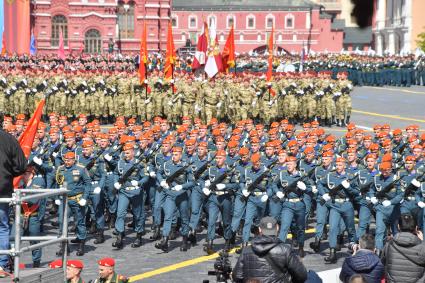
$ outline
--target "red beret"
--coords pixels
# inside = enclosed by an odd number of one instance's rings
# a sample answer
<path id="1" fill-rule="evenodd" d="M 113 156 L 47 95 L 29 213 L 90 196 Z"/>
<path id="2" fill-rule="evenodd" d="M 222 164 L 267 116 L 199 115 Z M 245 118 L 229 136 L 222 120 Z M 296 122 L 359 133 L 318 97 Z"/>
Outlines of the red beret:
<path id="1" fill-rule="evenodd" d="M 123 147 L 123 151 L 128 150 L 134 149 L 134 144 L 132 143 L 125 143 Z"/>
<path id="2" fill-rule="evenodd" d="M 249 149 L 245 147 L 242 147 L 239 151 L 239 155 L 244 156 L 244 155 L 248 155 L 249 153 Z"/>
<path id="3" fill-rule="evenodd" d="M 111 267 L 115 266 L 115 260 L 112 258 L 103 258 L 99 260 L 98 263 L 101 266 Z"/>
<path id="4" fill-rule="evenodd" d="M 411 156 L 407 156 L 405 159 L 405 161 L 416 161 L 416 160 L 415 156 L 409 155 Z"/>
<path id="5" fill-rule="evenodd" d="M 66 153 L 64 155 L 65 160 L 66 159 L 74 159 L 75 157 L 75 153 L 72 151 L 70 151 Z"/>
<path id="6" fill-rule="evenodd" d="M 379 167 L 381 171 L 382 170 L 389 170 L 393 167 L 392 166 L 390 162 L 384 162 L 382 163 L 381 163 Z"/>
<path id="7" fill-rule="evenodd" d="M 218 150 L 216 154 L 216 156 L 221 156 L 225 157 L 226 156 L 226 152 L 223 150 Z"/>
<path id="8" fill-rule="evenodd" d="M 83 264 L 80 260 L 68 260 L 67 262 L 67 266 L 69 267 L 80 268 L 78 269 L 83 269 L 84 265 Z"/>
<path id="9" fill-rule="evenodd" d="M 53 269 L 60 268 L 62 267 L 62 259 L 58 259 L 56 260 L 55 260 L 50 263 L 49 262 L 49 267 Z"/>
<path id="10" fill-rule="evenodd" d="M 297 160 L 295 156 L 288 156 L 286 160 L 286 162 L 296 162 Z"/>
<path id="11" fill-rule="evenodd" d="M 259 160 L 260 162 L 261 156 L 259 153 L 254 153 L 251 157 L 251 161 L 254 163 L 258 162 Z"/>

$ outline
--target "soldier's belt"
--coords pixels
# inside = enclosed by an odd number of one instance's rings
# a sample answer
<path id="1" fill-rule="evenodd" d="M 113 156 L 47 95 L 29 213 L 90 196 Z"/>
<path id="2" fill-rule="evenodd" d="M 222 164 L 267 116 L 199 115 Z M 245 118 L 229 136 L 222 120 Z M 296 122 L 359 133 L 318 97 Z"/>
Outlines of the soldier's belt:
<path id="1" fill-rule="evenodd" d="M 293 198 L 291 199 L 286 199 L 286 201 L 293 203 L 299 202 L 303 200 L 300 198 Z"/>
<path id="2" fill-rule="evenodd" d="M 348 198 L 335 198 L 334 201 L 338 203 L 341 203 L 346 202 L 351 200 Z"/>
<path id="3" fill-rule="evenodd" d="M 98 184 L 100 182 L 96 181 L 92 181 L 91 184 L 94 185 Z"/>
<path id="4" fill-rule="evenodd" d="M 213 191 L 214 194 L 219 196 L 227 194 L 229 194 L 229 192 L 227 191 Z"/>
<path id="5" fill-rule="evenodd" d="M 34 178 L 42 178 L 44 176 L 42 175 L 34 175 L 33 179 Z"/>
<path id="6" fill-rule="evenodd" d="M 414 201 L 415 199 L 415 197 L 413 196 L 409 196 L 405 198 L 405 200 Z"/>
<path id="7" fill-rule="evenodd" d="M 132 186 L 130 187 L 125 187 L 124 190 L 129 191 L 136 190 L 140 188 L 137 186 L 136 187 Z"/>
<path id="8" fill-rule="evenodd" d="M 112 172 L 106 172 L 106 175 L 112 175 L 114 173 Z"/>
<path id="9" fill-rule="evenodd" d="M 81 193 L 73 196 L 69 196 L 67 197 L 69 201 L 70 200 L 74 200 L 78 202 L 81 198 L 83 194 Z"/>
<path id="10" fill-rule="evenodd" d="M 251 193 L 254 195 L 257 196 L 262 196 L 266 194 L 266 192 L 260 192 L 256 191 Z"/>

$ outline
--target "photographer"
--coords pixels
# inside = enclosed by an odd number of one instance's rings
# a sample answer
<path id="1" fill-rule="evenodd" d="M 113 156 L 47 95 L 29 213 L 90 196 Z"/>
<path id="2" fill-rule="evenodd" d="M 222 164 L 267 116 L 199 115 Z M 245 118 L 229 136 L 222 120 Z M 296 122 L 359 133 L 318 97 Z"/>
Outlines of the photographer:
<path id="1" fill-rule="evenodd" d="M 369 234 L 364 234 L 359 241 L 359 245 L 354 245 L 354 252 L 353 256 L 346 258 L 343 263 L 341 271 L 339 277 L 342 282 L 350 282 L 351 277 L 356 274 L 363 275 L 364 279 L 367 283 L 379 283 L 383 277 L 384 273 L 384 267 L 378 256 L 374 253 L 375 249 L 375 243 L 374 236 Z"/>
<path id="2" fill-rule="evenodd" d="M 423 236 L 422 232 L 418 230 L 414 217 L 409 214 L 401 214 L 399 221 L 399 228 L 400 232 L 390 241 L 388 241 L 384 248 L 382 256 L 382 261 L 385 266 L 385 275 L 387 283 L 399 282 L 403 282 L 407 283 L 412 282 L 424 282 L 425 264 L 425 246 L 423 243 Z"/>
<path id="3" fill-rule="evenodd" d="M 305 282 L 307 278 L 307 273 L 306 269 L 294 251 L 292 251 L 291 246 L 284 243 L 276 237 L 278 230 L 277 221 L 271 217 L 263 217 L 260 223 L 259 235 L 252 240 L 252 245 L 244 248 L 233 270 L 232 277 L 235 282 L 246 282 L 246 280 L 258 279 L 262 282 Z"/>

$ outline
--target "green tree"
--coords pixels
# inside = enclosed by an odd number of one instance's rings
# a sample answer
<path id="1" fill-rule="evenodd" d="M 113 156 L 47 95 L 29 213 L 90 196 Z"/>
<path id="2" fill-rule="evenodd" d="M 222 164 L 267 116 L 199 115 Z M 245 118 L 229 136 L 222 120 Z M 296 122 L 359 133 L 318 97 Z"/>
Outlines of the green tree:
<path id="1" fill-rule="evenodd" d="M 418 35 L 418 40 L 416 41 L 417 43 L 419 48 L 421 48 L 424 52 L 425 50 L 425 32 L 423 32 Z"/>

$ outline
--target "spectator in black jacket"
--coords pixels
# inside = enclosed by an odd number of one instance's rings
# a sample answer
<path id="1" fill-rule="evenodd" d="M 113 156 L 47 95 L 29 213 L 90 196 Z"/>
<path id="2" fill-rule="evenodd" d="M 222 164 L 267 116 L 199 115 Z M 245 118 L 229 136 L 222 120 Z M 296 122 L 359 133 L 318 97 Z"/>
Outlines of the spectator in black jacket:
<path id="1" fill-rule="evenodd" d="M 367 283 L 380 283 L 383 277 L 384 273 L 384 267 L 379 257 L 374 253 L 375 247 L 375 240 L 373 235 L 368 234 L 364 234 L 359 241 L 359 245 L 355 245 L 353 256 L 345 258 L 344 260 L 339 278 L 345 283 L 349 282 L 351 277 L 356 274 L 361 274 Z"/>
<path id="2" fill-rule="evenodd" d="M 27 161 L 21 148 L 18 142 L 14 137 L 0 129 L 0 198 L 11 198 L 13 191 L 13 178 L 23 174 L 26 169 Z M 9 203 L 0 203 L 0 250 L 9 250 L 9 236 L 10 232 L 9 221 Z M 4 270 L 6 269 L 8 262 L 8 255 L 0 255 L 0 277 L 5 276 Z"/>
<path id="3" fill-rule="evenodd" d="M 416 222 L 413 216 L 409 214 L 402 214 L 399 221 L 399 233 L 391 240 L 386 243 L 383 251 L 382 258 L 385 268 L 386 283 L 412 283 L 425 282 L 425 245 L 423 242 L 423 233 L 417 229 Z"/>
<path id="4" fill-rule="evenodd" d="M 285 244 L 276 237 L 278 229 L 277 221 L 271 217 L 265 217 L 260 221 L 259 235 L 252 240 L 252 245 L 244 248 L 233 270 L 232 276 L 235 282 L 244 282 L 249 279 L 257 279 L 264 283 L 279 282 L 305 282 L 307 278 L 307 271 L 295 252 L 292 250 L 290 245 Z"/>

